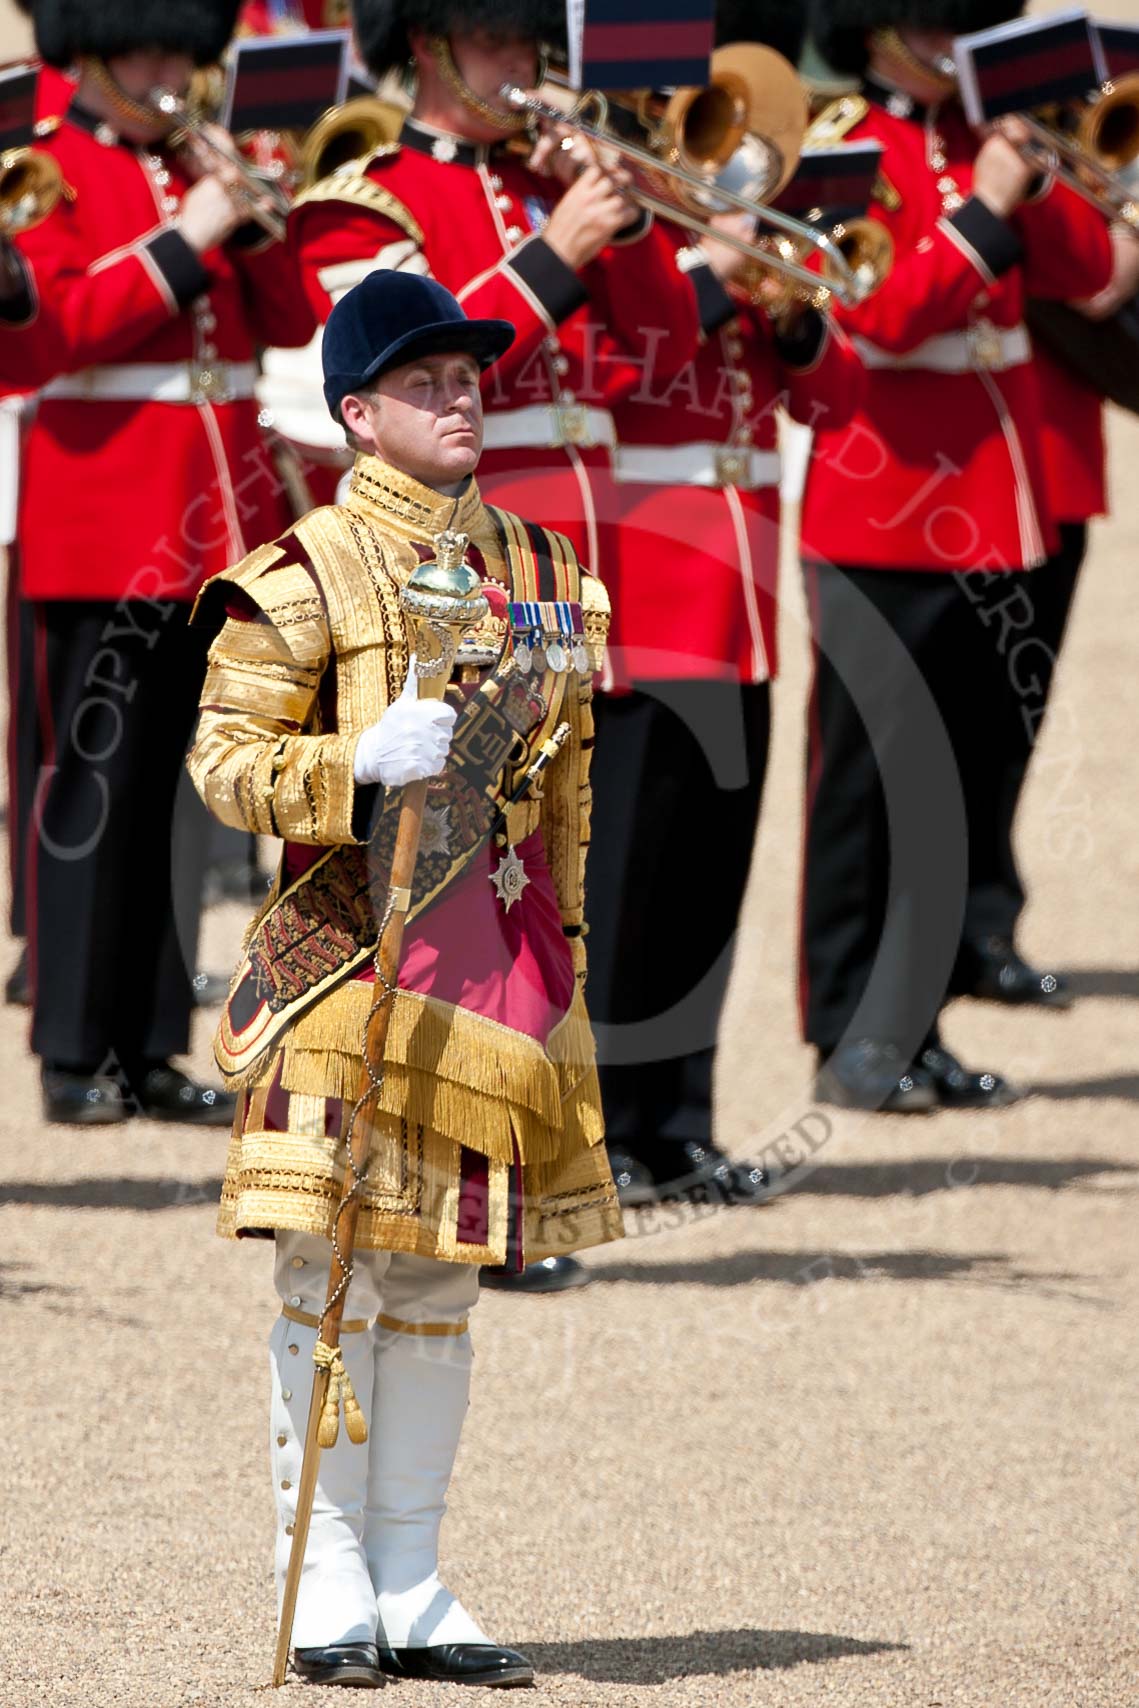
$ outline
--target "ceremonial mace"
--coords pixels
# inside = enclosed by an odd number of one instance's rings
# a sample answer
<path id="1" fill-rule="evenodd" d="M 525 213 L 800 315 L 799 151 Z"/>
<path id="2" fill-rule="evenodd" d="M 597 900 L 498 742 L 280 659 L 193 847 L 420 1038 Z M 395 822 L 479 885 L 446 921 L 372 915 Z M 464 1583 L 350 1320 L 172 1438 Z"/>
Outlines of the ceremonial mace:
<path id="1" fill-rule="evenodd" d="M 383 1063 L 420 841 L 427 787 L 425 778 L 406 785 L 403 792 L 386 901 L 378 931 L 375 954 L 376 996 L 365 1024 L 362 1074 L 346 1132 L 347 1164 L 341 1197 L 333 1224 L 330 1278 L 314 1356 L 315 1369 L 272 1680 L 275 1688 L 285 1683 L 295 1612 L 322 1449 L 336 1444 L 342 1397 L 349 1439 L 363 1444 L 368 1428 L 354 1396 L 339 1350 L 341 1324 L 352 1273 L 356 1229 L 369 1159 L 370 1133 L 362 1114 L 383 1086 Z M 400 595 L 401 606 L 414 625 L 418 698 L 443 700 L 462 633 L 485 619 L 490 608 L 476 571 L 463 559 L 469 536 L 448 530 L 434 537 L 435 559 L 419 566 Z"/>

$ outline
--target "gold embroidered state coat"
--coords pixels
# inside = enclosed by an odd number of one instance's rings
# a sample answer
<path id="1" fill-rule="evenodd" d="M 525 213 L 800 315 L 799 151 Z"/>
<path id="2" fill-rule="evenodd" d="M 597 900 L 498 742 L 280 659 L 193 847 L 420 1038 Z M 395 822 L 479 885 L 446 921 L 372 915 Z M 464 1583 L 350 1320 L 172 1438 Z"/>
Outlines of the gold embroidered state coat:
<path id="1" fill-rule="evenodd" d="M 557 599 L 580 602 L 591 664 L 598 666 L 609 619 L 604 589 L 579 567 L 567 540 L 483 505 L 474 480 L 457 500 L 443 497 L 370 456 L 361 456 L 345 504 L 318 510 L 205 588 L 195 616 L 215 632 L 189 769 L 205 804 L 228 825 L 285 839 L 281 873 L 253 922 L 214 1046 L 224 1077 L 240 1090 L 217 1227 L 224 1237 L 284 1228 L 329 1235 L 344 1173 L 344 1130 L 360 1081 L 362 1036 L 375 987 L 359 976 L 377 932 L 370 898 L 352 877 L 367 830 L 352 769 L 357 738 L 400 695 L 412 644 L 398 592 L 444 527 L 470 535 L 469 558 L 513 600 L 536 599 L 536 546 Z M 394 1000 L 382 1092 L 370 1109 L 371 1157 L 357 1236 L 359 1245 L 477 1263 L 499 1263 L 520 1252 L 527 1262 L 620 1237 L 621 1223 L 606 1155 L 592 1040 L 581 994 L 585 963 L 583 899 L 593 725 L 590 675 L 545 676 L 552 718 L 569 724 L 569 737 L 546 773 L 541 794 L 507 806 L 500 841 L 542 847 L 573 967 L 564 1011 L 541 1038 L 462 1005 L 401 988 Z M 429 788 L 442 823 L 448 812 L 448 774 Z M 310 931 L 305 905 L 320 899 L 320 929 Z"/>

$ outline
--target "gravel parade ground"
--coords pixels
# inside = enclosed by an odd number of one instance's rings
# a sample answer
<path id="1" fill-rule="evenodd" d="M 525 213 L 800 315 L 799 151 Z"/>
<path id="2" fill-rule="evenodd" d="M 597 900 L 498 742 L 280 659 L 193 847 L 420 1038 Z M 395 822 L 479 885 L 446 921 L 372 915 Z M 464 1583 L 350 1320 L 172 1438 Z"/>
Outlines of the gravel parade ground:
<path id="1" fill-rule="evenodd" d="M 625 1243 L 587 1256 L 595 1284 L 559 1299 L 484 1297 L 475 1319 L 476 1386 L 443 1538 L 447 1575 L 491 1632 L 531 1654 L 541 1673 L 530 1702 L 586 1708 L 842 1704 L 844 1708 L 1122 1708 L 1139 1700 L 1139 1627 L 1134 1604 L 1139 1174 L 1139 916 L 1134 599 L 1139 517 L 1098 528 L 1022 830 L 1033 894 L 1025 947 L 1073 971 L 1077 1006 L 1041 1016 L 958 1003 L 945 1030 L 963 1057 L 1005 1069 L 1034 1094 L 996 1116 L 859 1117 L 818 1110 L 810 1098 L 810 1057 L 794 1042 L 793 970 L 805 645 L 795 577 L 790 574 L 776 752 L 734 983 L 723 1062 L 721 1135 L 728 1149 L 786 1166 L 812 1152 L 793 1189 L 763 1211 L 642 1212 Z M 224 1136 L 145 1123 L 86 1133 L 43 1127 L 22 1014 L 9 1010 L 2 1034 L 0 1302 L 7 1354 L 3 1523 L 0 1527 L 0 1701 L 65 1708 L 263 1705 L 274 1639 L 264 1345 L 275 1313 L 268 1249 L 213 1239 Z M 205 965 L 230 960 L 245 911 L 232 905 L 209 914 Z M 1113 423 L 1118 490 L 1139 451 L 1139 423 Z M 452 1704 L 463 1692 L 410 1683 L 389 1686 L 407 1704 Z M 196 1065 L 206 1073 L 211 1016 L 202 1017 Z"/>

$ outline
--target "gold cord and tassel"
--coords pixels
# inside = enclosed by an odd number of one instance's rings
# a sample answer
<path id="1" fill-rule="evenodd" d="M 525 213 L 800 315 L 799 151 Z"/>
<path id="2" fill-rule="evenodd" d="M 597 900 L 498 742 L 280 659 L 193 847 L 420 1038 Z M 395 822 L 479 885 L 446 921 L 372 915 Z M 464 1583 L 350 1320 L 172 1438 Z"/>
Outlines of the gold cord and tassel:
<path id="1" fill-rule="evenodd" d="M 318 1441 L 322 1450 L 335 1447 L 338 1438 L 340 1405 L 343 1398 L 346 1429 L 349 1439 L 357 1445 L 367 1441 L 367 1425 L 355 1395 L 351 1379 L 345 1367 L 341 1347 L 329 1347 L 324 1341 L 318 1340 L 314 1348 L 313 1359 L 316 1368 L 329 1371 L 329 1380 L 318 1426 Z"/>

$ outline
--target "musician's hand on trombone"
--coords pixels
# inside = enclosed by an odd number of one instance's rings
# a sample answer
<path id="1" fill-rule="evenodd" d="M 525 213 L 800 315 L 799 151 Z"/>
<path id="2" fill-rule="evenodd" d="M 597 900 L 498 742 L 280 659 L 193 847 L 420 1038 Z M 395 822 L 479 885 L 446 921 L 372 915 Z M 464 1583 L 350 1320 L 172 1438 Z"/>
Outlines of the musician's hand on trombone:
<path id="1" fill-rule="evenodd" d="M 978 152 L 974 166 L 973 193 L 993 213 L 1001 218 L 1009 218 L 1027 197 L 1040 176 L 1040 165 L 1022 153 L 1032 140 L 1028 127 L 1014 115 L 1001 120 L 989 133 Z"/>
<path id="2" fill-rule="evenodd" d="M 542 121 L 535 145 L 527 163 L 529 169 L 541 176 L 555 178 L 568 188 L 588 165 L 599 163 L 591 142 L 571 127 Z"/>
<path id="3" fill-rule="evenodd" d="M 1075 302 L 1071 305 L 1087 318 L 1094 321 L 1107 320 L 1139 293 L 1139 236 L 1130 228 L 1121 225 L 1112 227 L 1113 269 L 1111 281 L 1102 291 L 1092 298 Z"/>
<path id="4" fill-rule="evenodd" d="M 630 178 L 623 172 L 604 172 L 596 163 L 587 164 L 555 206 L 542 233 L 543 239 L 572 270 L 576 271 L 590 262 L 626 227 L 639 217 L 639 211 L 624 193 Z"/>
<path id="5" fill-rule="evenodd" d="M 748 264 L 747 258 L 741 251 L 727 243 L 717 242 L 713 234 L 700 238 L 699 247 L 719 281 L 726 285 L 730 284 Z M 712 215 L 708 221 L 710 232 L 722 231 L 745 242 L 754 242 L 756 235 L 756 220 L 753 216 L 740 212 Z M 776 295 L 780 288 L 777 280 L 763 281 L 772 285 Z"/>

